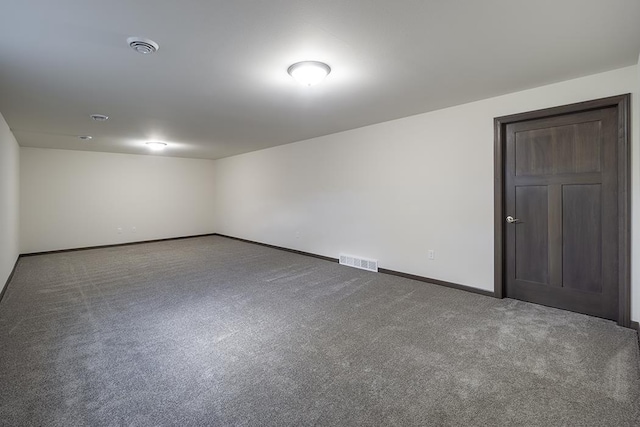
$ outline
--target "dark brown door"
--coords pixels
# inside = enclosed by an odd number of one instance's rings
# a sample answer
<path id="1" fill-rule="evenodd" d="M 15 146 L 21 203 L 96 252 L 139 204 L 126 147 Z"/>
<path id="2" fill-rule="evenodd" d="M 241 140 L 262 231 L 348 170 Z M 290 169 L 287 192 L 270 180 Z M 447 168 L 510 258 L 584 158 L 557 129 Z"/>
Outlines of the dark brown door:
<path id="1" fill-rule="evenodd" d="M 618 110 L 614 107 L 598 109 L 506 124 L 505 130 L 506 144 L 504 174 L 505 291 L 507 297 L 519 299 L 614 320 L 618 319 L 618 219 Z"/>

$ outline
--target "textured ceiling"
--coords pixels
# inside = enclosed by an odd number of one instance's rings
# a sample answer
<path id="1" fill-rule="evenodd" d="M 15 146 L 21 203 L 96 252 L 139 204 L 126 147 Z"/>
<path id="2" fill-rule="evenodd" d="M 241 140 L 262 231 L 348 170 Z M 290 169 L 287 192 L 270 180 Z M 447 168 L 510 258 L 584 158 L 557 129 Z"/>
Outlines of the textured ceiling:
<path id="1" fill-rule="evenodd" d="M 63 0 L 4 0 L 0 14 L 0 110 L 22 146 L 147 154 L 144 140 L 166 140 L 171 146 L 160 155 L 214 159 L 314 137 L 638 63 L 640 44 L 640 0 L 486 0 L 482 1 L 294 0 L 251 1 Z M 309 88 L 297 85 L 285 72 L 290 64 L 307 59 L 325 61 L 334 70 L 322 84 Z M 126 38 L 133 35 L 151 38 L 160 44 L 159 52 L 148 57 L 136 53 L 127 46 Z M 90 113 L 108 114 L 112 119 L 104 123 L 91 122 Z M 92 141 L 79 141 L 76 135 L 94 135 Z"/>

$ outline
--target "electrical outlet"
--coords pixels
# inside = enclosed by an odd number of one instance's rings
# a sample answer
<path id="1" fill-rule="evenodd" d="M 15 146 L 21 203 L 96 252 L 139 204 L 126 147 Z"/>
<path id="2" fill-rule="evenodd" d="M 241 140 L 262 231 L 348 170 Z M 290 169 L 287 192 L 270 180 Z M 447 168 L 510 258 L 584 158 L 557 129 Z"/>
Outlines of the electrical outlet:
<path id="1" fill-rule="evenodd" d="M 132 227 L 131 231 L 133 232 L 131 233 L 135 233 L 137 232 L 137 228 L 135 227 L 136 226 Z"/>
<path id="2" fill-rule="evenodd" d="M 117 233 L 120 234 L 124 233 L 123 232 L 123 229 L 120 227 L 117 228 Z"/>
<path id="3" fill-rule="evenodd" d="M 435 251 L 433 250 L 428 250 L 428 259 L 431 260 L 435 260 Z"/>

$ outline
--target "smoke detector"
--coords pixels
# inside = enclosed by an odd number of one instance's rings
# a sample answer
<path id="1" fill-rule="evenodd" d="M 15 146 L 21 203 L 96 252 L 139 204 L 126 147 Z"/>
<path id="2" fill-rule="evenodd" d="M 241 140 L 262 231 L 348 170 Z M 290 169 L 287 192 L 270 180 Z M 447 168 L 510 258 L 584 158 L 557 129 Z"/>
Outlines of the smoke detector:
<path id="1" fill-rule="evenodd" d="M 110 118 L 108 116 L 100 114 L 91 114 L 90 116 L 92 120 L 102 122 L 106 121 Z"/>
<path id="2" fill-rule="evenodd" d="M 138 37 L 128 37 L 127 42 L 132 49 L 141 54 L 146 55 L 155 53 L 159 49 L 159 45 L 155 42 L 149 39 L 142 38 Z"/>

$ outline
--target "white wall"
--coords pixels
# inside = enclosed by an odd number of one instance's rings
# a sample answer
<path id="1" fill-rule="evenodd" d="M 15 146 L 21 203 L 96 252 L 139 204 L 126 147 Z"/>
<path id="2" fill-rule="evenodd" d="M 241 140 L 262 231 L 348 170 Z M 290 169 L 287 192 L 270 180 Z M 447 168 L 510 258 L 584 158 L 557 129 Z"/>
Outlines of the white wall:
<path id="1" fill-rule="evenodd" d="M 0 113 L 0 292 L 4 286 L 14 266 L 19 254 L 19 148 L 17 142 L 2 115 Z"/>
<path id="2" fill-rule="evenodd" d="M 493 117 L 632 92 L 636 98 L 640 90 L 637 65 L 621 69 L 336 134 L 219 160 L 216 164 L 216 183 L 217 229 L 219 233 L 334 257 L 343 252 L 378 259 L 381 267 L 462 284 L 485 290 L 493 291 Z M 640 320 L 640 280 L 635 273 L 633 319 Z M 633 132 L 634 183 L 638 176 L 638 131 Z M 633 127 L 638 130 L 637 101 L 634 101 Z M 426 258 L 428 249 L 436 250 L 436 259 L 431 261 Z M 634 207 L 640 199 L 637 184 L 633 194 Z"/>
<path id="3" fill-rule="evenodd" d="M 26 148 L 21 148 L 20 159 L 21 252 L 26 253 L 202 234 L 214 232 L 214 203 L 211 188 L 214 177 L 214 161 L 153 156 Z M 122 228 L 122 234 L 118 233 L 117 228 Z"/>

